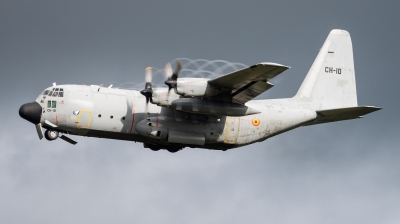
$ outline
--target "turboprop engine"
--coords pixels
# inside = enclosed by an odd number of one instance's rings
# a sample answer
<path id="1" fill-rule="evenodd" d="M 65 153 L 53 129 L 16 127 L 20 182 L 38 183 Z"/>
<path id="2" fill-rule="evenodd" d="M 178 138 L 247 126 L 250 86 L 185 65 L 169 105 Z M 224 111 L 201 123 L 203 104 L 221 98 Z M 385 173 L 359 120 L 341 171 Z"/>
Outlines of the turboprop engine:
<path id="1" fill-rule="evenodd" d="M 181 62 L 177 58 L 175 68 L 173 71 L 170 63 L 167 63 L 164 70 L 164 74 L 166 75 L 167 79 L 165 83 L 169 88 L 169 90 L 174 89 L 175 93 L 182 96 L 189 97 L 208 97 L 216 95 L 221 92 L 221 88 L 208 83 L 208 79 L 202 78 L 178 78 L 180 71 L 182 67 Z"/>
<path id="2" fill-rule="evenodd" d="M 146 97 L 146 104 L 150 102 L 159 106 L 171 106 L 173 101 L 182 97 L 208 97 L 216 95 L 221 93 L 221 88 L 208 83 L 208 79 L 202 78 L 178 78 L 179 73 L 182 67 L 178 58 L 177 60 L 175 70 L 172 70 L 171 64 L 167 63 L 164 70 L 164 74 L 165 74 L 168 80 L 164 83 L 170 88 L 159 88 L 153 89 L 151 81 L 152 79 L 152 68 L 150 67 L 146 68 L 146 80 L 145 89 L 140 92 Z M 175 91 L 171 91 L 172 88 Z"/>
<path id="3" fill-rule="evenodd" d="M 220 88 L 209 83 L 208 84 L 208 79 L 202 78 L 178 78 L 177 81 L 176 89 L 175 90 L 177 94 L 187 97 L 208 97 L 216 95 L 220 93 L 221 92 L 221 88 Z"/>
<path id="4" fill-rule="evenodd" d="M 151 98 L 151 103 L 155 104 L 159 106 L 167 106 L 167 107 L 171 106 L 173 101 L 178 99 L 181 97 L 173 91 L 170 91 L 166 88 L 162 88 L 158 89 L 153 89 L 152 95 Z"/>

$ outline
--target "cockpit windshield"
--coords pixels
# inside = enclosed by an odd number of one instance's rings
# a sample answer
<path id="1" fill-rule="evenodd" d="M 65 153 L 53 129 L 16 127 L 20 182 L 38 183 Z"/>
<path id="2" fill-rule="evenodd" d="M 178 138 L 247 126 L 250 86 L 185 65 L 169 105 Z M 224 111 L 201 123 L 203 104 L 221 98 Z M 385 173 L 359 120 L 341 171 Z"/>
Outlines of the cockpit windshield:
<path id="1" fill-rule="evenodd" d="M 63 90 L 64 92 L 63 88 L 53 88 L 53 92 L 52 90 L 45 90 L 43 94 L 43 96 L 58 97 L 64 97 L 64 93 Z"/>

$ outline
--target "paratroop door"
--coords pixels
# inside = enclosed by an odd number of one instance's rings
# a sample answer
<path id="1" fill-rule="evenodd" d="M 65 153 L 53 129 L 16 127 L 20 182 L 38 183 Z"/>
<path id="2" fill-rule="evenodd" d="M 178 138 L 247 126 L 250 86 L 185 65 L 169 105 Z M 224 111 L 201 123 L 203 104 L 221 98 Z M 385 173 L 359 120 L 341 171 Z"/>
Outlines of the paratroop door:
<path id="1" fill-rule="evenodd" d="M 83 128 L 88 129 L 90 126 L 90 124 L 92 116 L 92 112 L 89 110 L 82 110 L 80 111 L 79 112 L 77 126 L 77 128 Z"/>
<path id="2" fill-rule="evenodd" d="M 231 117 L 227 117 L 227 119 L 225 125 L 226 132 L 225 134 L 224 143 L 231 144 L 235 144 L 238 136 L 239 130 L 239 118 Z"/>

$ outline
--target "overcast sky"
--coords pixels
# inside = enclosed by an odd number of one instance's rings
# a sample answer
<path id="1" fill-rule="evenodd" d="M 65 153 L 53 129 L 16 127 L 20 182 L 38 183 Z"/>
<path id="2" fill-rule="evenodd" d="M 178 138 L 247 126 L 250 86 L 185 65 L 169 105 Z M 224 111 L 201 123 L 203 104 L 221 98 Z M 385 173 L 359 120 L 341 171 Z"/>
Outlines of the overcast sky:
<path id="1" fill-rule="evenodd" d="M 141 3 L 130 1 L 37 1 L 0 0 L 0 97 L 2 105 L 2 126 L 0 133 L 0 223 L 261 223 L 400 223 L 400 200 L 399 71 L 400 14 L 398 1 L 300 1 L 148 1 Z M 353 43 L 359 105 L 379 106 L 384 108 L 361 119 L 300 128 L 259 143 L 224 152 L 200 149 L 186 149 L 174 154 L 164 151 L 154 152 L 134 142 L 75 137 L 79 143 L 73 146 L 61 140 L 50 142 L 38 139 L 34 125 L 19 117 L 18 110 L 22 104 L 33 101 L 41 91 L 53 82 L 60 84 L 85 84 L 144 82 L 144 68 L 151 66 L 162 68 L 167 62 L 179 57 L 194 59 L 223 60 L 250 65 L 266 61 L 287 65 L 292 67 L 272 81 L 276 86 L 262 95 L 259 99 L 291 97 L 295 94 L 329 32 L 336 28 L 349 30 Z"/>

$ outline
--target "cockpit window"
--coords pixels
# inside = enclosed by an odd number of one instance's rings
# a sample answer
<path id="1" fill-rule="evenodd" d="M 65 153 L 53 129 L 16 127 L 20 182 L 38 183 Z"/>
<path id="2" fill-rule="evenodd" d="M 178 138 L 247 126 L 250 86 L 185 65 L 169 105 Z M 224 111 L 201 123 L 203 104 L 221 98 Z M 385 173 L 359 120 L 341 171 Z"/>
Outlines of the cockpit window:
<path id="1" fill-rule="evenodd" d="M 58 101 L 52 101 L 48 100 L 47 104 L 47 108 L 56 108 L 57 102 Z"/>
<path id="2" fill-rule="evenodd" d="M 50 91 L 48 95 L 48 96 L 52 96 L 53 92 L 54 91 Z"/>
<path id="3" fill-rule="evenodd" d="M 59 91 L 59 88 L 56 88 L 55 91 Z"/>
<path id="4" fill-rule="evenodd" d="M 63 91 L 63 88 L 60 88 L 60 91 Z"/>
<path id="5" fill-rule="evenodd" d="M 52 96 L 55 97 L 59 96 L 58 95 L 58 92 L 54 92 Z"/>
<path id="6" fill-rule="evenodd" d="M 59 92 L 58 96 L 61 97 L 63 97 L 63 92 Z"/>
<path id="7" fill-rule="evenodd" d="M 49 90 L 46 90 L 43 94 L 43 95 L 47 95 L 49 92 Z"/>

